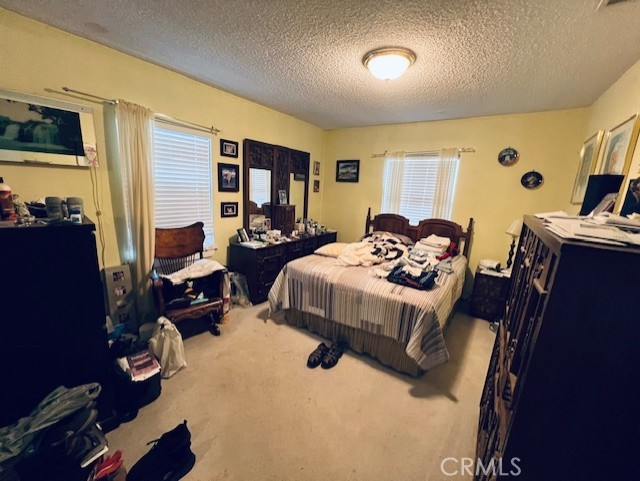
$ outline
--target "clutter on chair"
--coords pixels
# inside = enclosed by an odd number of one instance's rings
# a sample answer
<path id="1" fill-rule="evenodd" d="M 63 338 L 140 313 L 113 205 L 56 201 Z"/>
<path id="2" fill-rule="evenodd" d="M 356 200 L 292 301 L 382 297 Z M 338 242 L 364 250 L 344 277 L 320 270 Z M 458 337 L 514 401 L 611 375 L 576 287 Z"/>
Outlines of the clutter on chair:
<path id="1" fill-rule="evenodd" d="M 197 319 L 207 317 L 210 322 L 209 329 L 212 334 L 219 336 L 220 332 L 217 326 L 223 313 L 223 282 L 226 269 L 216 263 L 221 268 L 202 276 L 185 278 L 179 275 L 179 281 L 173 282 L 171 276 L 181 271 L 193 267 L 195 263 L 203 262 L 203 245 L 205 237 L 202 221 L 180 228 L 156 228 L 154 269 L 151 274 L 153 285 L 155 305 L 159 316 L 163 316 L 175 323 L 185 319 Z"/>

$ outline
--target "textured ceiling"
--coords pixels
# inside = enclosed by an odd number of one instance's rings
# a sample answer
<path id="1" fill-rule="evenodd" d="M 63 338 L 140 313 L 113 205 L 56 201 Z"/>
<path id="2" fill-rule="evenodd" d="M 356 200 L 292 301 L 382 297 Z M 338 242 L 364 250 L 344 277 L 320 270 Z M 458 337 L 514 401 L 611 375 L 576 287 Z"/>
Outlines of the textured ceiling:
<path id="1" fill-rule="evenodd" d="M 588 106 L 640 57 L 640 0 L 595 10 L 601 0 L 312 0 L 156 0 L 85 1 L 75 0 L 0 0 L 0 6 L 182 73 L 216 87 L 273 108 L 326 129 L 547 110 Z M 374 79 L 361 64 L 362 56 L 372 48 L 397 45 L 409 48 L 417 53 L 417 61 L 402 78 L 387 82 Z"/>

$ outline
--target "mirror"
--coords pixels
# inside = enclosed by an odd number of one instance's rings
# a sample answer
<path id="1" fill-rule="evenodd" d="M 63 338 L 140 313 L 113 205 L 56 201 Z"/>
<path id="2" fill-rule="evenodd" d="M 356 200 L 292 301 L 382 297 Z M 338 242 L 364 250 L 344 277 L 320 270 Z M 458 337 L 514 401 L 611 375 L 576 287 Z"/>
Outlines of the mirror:
<path id="1" fill-rule="evenodd" d="M 295 206 L 295 220 L 304 218 L 304 210 L 305 188 L 306 185 L 305 180 L 306 175 L 302 174 L 290 173 L 289 194 L 289 204 Z"/>
<path id="2" fill-rule="evenodd" d="M 271 199 L 271 170 L 258 168 L 249 168 L 249 198 L 248 206 L 249 228 L 253 228 L 262 227 L 264 223 L 264 219 L 268 216 L 265 208 L 265 204 L 269 204 Z"/>
<path id="3" fill-rule="evenodd" d="M 282 230 L 286 235 L 294 229 L 296 218 L 306 218 L 309 199 L 309 169 L 310 157 L 309 153 L 245 138 L 243 144 L 243 194 L 244 226 L 248 231 L 251 227 L 252 222 L 257 225 L 266 218 L 271 219 L 271 228 Z M 280 191 L 289 203 L 283 206 L 280 202 Z"/>

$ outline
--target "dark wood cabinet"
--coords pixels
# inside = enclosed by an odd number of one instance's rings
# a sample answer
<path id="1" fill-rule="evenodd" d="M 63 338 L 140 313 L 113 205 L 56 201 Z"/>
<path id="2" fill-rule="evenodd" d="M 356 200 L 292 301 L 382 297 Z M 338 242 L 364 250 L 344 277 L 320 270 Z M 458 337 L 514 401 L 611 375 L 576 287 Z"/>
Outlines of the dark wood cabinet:
<path id="1" fill-rule="evenodd" d="M 318 248 L 329 243 L 336 242 L 337 232 L 329 232 L 285 243 L 254 249 L 238 244 L 230 244 L 228 250 L 228 270 L 241 273 L 246 276 L 250 301 L 255 304 L 266 301 L 270 289 L 283 266 L 290 261 L 311 254 Z"/>
<path id="2" fill-rule="evenodd" d="M 87 220 L 81 225 L 68 224 L 53 226 L 35 225 L 24 227 L 16 227 L 6 223 L 0 226 L 0 244 L 2 251 L 0 283 L 0 363 L 2 367 L 0 398 L 0 426 L 11 424 L 19 418 L 29 414 L 46 395 L 60 385 L 70 387 L 91 382 L 99 382 L 102 386 L 102 393 L 98 399 L 99 419 L 105 421 L 113 415 L 113 396 L 106 330 L 103 291 L 99 270 L 93 223 Z"/>
<path id="3" fill-rule="evenodd" d="M 510 285 L 510 277 L 498 273 L 494 274 L 483 273 L 481 268 L 478 268 L 475 273 L 473 290 L 470 305 L 470 314 L 475 317 L 481 318 L 493 322 L 499 320 L 503 316 Z"/>
<path id="4" fill-rule="evenodd" d="M 537 218 L 526 217 L 511 277 L 511 287 L 504 318 L 500 323 L 481 399 L 477 442 L 476 481 L 504 478 L 526 481 L 637 479 L 637 442 L 640 432 L 640 411 L 637 406 L 636 386 L 640 377 L 638 357 L 640 342 L 640 249 L 610 246 L 564 240 L 550 233 Z M 493 461 L 494 469 L 486 469 Z"/>
<path id="5" fill-rule="evenodd" d="M 265 205 L 264 207 L 266 216 L 271 218 L 274 226 L 278 226 L 277 229 L 281 230 L 283 235 L 288 235 L 295 229 L 295 205 L 275 204 L 277 205 Z"/>

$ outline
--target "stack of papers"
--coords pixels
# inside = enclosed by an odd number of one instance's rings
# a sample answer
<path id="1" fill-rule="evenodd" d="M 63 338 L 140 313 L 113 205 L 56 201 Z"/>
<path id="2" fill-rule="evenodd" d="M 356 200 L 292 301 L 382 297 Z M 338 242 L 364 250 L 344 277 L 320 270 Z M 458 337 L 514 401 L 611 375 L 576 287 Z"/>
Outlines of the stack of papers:
<path id="1" fill-rule="evenodd" d="M 571 218 L 549 217 L 546 220 L 546 228 L 555 234 L 563 238 L 611 245 L 624 246 L 629 244 L 636 245 L 640 245 L 640 234 L 634 234 L 625 232 L 614 225 L 596 222 L 592 219 L 580 218 Z"/>

